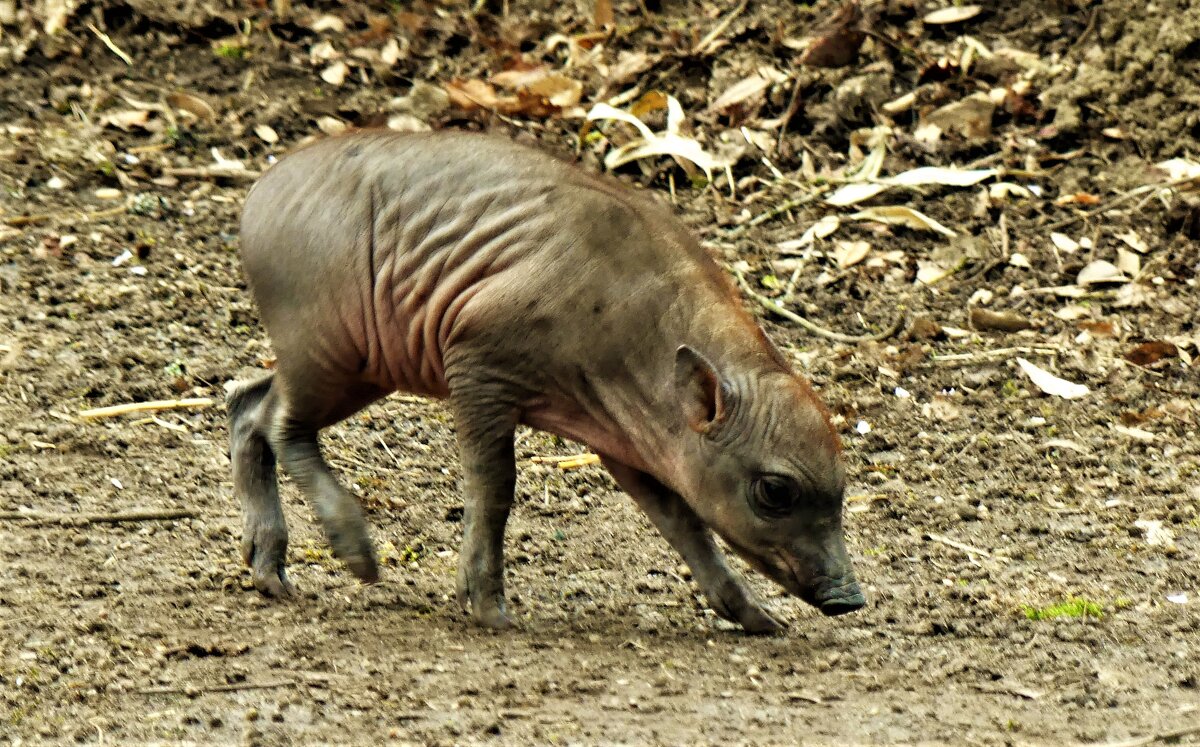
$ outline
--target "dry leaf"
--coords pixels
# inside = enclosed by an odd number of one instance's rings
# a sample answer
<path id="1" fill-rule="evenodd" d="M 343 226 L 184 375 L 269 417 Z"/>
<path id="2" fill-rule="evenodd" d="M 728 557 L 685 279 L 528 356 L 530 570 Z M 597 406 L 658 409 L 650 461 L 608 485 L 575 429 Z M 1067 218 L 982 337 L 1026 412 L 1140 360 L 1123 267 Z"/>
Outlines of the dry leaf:
<path id="1" fill-rule="evenodd" d="M 318 128 L 327 135 L 335 135 L 343 133 L 348 129 L 348 125 L 343 121 L 335 117 L 329 116 L 322 116 L 317 121 Z"/>
<path id="2" fill-rule="evenodd" d="M 1081 454 L 1088 453 L 1088 450 L 1083 446 L 1072 440 L 1066 439 L 1051 439 L 1043 443 L 1043 447 L 1049 449 L 1067 449 Z"/>
<path id="3" fill-rule="evenodd" d="M 313 65 L 335 59 L 341 55 L 327 39 L 312 46 L 309 51 L 310 61 Z"/>
<path id="4" fill-rule="evenodd" d="M 1072 254 L 1077 252 L 1080 248 L 1081 244 L 1063 233 L 1051 232 L 1050 237 L 1051 241 L 1056 248 L 1061 251 Z"/>
<path id="5" fill-rule="evenodd" d="M 892 115 L 901 113 L 910 109 L 916 101 L 917 97 L 915 92 L 909 92 L 889 102 L 882 104 L 880 108 L 886 113 Z"/>
<path id="6" fill-rule="evenodd" d="M 349 71 L 348 65 L 342 61 L 337 61 L 324 69 L 320 74 L 321 79 L 334 86 L 342 86 Z"/>
<path id="7" fill-rule="evenodd" d="M 1090 316 L 1090 310 L 1086 307 L 1078 305 L 1068 305 L 1054 312 L 1054 315 L 1058 318 L 1067 321 L 1073 321 Z"/>
<path id="8" fill-rule="evenodd" d="M 489 77 L 489 82 L 501 88 L 512 91 L 516 91 L 529 85 L 545 77 L 550 74 L 549 68 L 543 66 L 531 68 L 515 68 L 498 73 Z"/>
<path id="9" fill-rule="evenodd" d="M 1007 332 L 1016 332 L 1033 328 L 1034 324 L 1024 317 L 1011 312 L 997 312 L 974 306 L 970 311 L 969 318 L 973 327 L 978 330 L 991 330 Z"/>
<path id="10" fill-rule="evenodd" d="M 1075 204 L 1089 206 L 1098 204 L 1102 199 L 1098 196 L 1088 193 L 1074 193 L 1060 196 L 1054 200 L 1054 204 L 1058 206 L 1062 206 Z"/>
<path id="11" fill-rule="evenodd" d="M 682 107 L 673 96 L 647 94 L 627 112 L 603 103 L 595 104 L 586 116 L 588 121 L 605 120 L 616 120 L 632 125 L 638 130 L 641 137 L 608 152 L 604 160 L 606 168 L 610 170 L 635 160 L 657 155 L 669 155 L 686 160 L 700 167 L 711 182 L 713 169 L 724 168 L 729 162 L 719 159 L 705 151 L 698 141 L 680 134 L 684 117 Z M 636 112 L 660 108 L 660 103 L 665 103 L 668 112 L 666 130 L 656 134 L 637 117 Z"/>
<path id="12" fill-rule="evenodd" d="M 1200 163 L 1182 158 L 1175 158 L 1155 164 L 1156 168 L 1165 171 L 1169 178 L 1173 180 L 1200 178 Z"/>
<path id="13" fill-rule="evenodd" d="M 835 206 L 850 206 L 869 199 L 887 190 L 888 186 L 884 184 L 864 182 L 857 182 L 843 185 L 825 200 L 827 204 Z"/>
<path id="14" fill-rule="evenodd" d="M 941 132 L 957 132 L 969 140 L 984 139 L 990 135 L 992 118 L 995 108 L 995 104 L 986 92 L 978 92 L 959 101 L 944 106 L 929 113 L 922 120 L 922 125 L 935 127 Z"/>
<path id="15" fill-rule="evenodd" d="M 1166 415 L 1165 409 L 1152 406 L 1140 411 L 1123 411 L 1120 416 L 1123 425 L 1131 426 L 1159 419 Z"/>
<path id="16" fill-rule="evenodd" d="M 149 121 L 150 111 L 142 109 L 136 110 L 128 110 L 113 112 L 103 115 L 100 119 L 100 125 L 109 125 L 127 131 L 135 127 L 141 128 L 145 128 Z"/>
<path id="17" fill-rule="evenodd" d="M 924 230 L 939 233 L 948 237 L 953 237 L 957 234 L 931 218 L 916 210 L 903 206 L 885 206 L 869 208 L 858 212 L 849 217 L 853 220 L 872 220 L 889 224 L 899 225 L 918 230 Z"/>
<path id="18" fill-rule="evenodd" d="M 386 66 L 390 67 L 394 66 L 401 56 L 401 49 L 396 37 L 390 37 L 380 52 L 380 59 Z"/>
<path id="19" fill-rule="evenodd" d="M 500 73 L 492 77 L 492 81 L 501 86 L 515 91 L 517 95 L 500 95 L 490 83 L 479 80 L 452 80 L 444 86 L 451 104 L 467 111 L 471 111 L 482 108 L 495 110 L 502 114 L 519 114 L 531 116 L 550 116 L 579 103 L 582 92 L 582 84 L 565 76 L 551 73 L 544 67 L 531 70 L 511 70 Z"/>
<path id="20" fill-rule="evenodd" d="M 949 6 L 926 14 L 922 20 L 925 24 L 936 25 L 943 25 L 957 23 L 968 20 L 975 17 L 982 11 L 982 7 L 978 5 Z"/>
<path id="21" fill-rule="evenodd" d="M 869 243 L 865 241 L 838 241 L 835 243 L 834 256 L 838 264 L 842 269 L 851 267 L 861 262 L 866 258 L 870 251 L 871 247 Z"/>
<path id="22" fill-rule="evenodd" d="M 1012 197 L 1016 197 L 1024 199 L 1028 199 L 1033 196 L 1032 192 L 1027 188 L 1021 185 L 1009 182 L 999 182 L 989 185 L 988 194 L 989 198 L 994 201 L 1004 201 Z"/>
<path id="23" fill-rule="evenodd" d="M 862 21 L 862 12 L 856 0 L 851 0 L 840 7 L 833 17 L 823 25 L 819 36 L 810 43 L 801 56 L 799 61 L 803 64 L 818 67 L 841 67 L 851 64 L 856 58 L 866 36 L 860 25 Z"/>
<path id="24" fill-rule="evenodd" d="M 1140 272 L 1140 259 L 1138 255 L 1122 248 L 1118 248 L 1117 265 L 1120 271 L 1131 277 L 1136 277 Z"/>
<path id="25" fill-rule="evenodd" d="M 268 125 L 264 124 L 255 126 L 254 131 L 257 136 L 266 143 L 273 145 L 279 141 L 279 137 L 275 130 Z"/>
<path id="26" fill-rule="evenodd" d="M 1113 308 L 1128 308 L 1138 306 L 1146 305 L 1151 298 L 1151 294 L 1142 286 L 1136 283 L 1127 283 L 1119 287 L 1112 302 Z M 1185 305 L 1186 312 L 1192 312 L 1194 309 L 1189 308 Z"/>
<path id="27" fill-rule="evenodd" d="M 617 61 L 608 68 L 607 82 L 614 87 L 633 80 L 641 73 L 649 69 L 654 63 L 656 58 L 642 51 L 626 51 L 622 50 L 618 55 Z"/>
<path id="28" fill-rule="evenodd" d="M 167 102 L 175 108 L 188 113 L 203 121 L 212 121 L 216 119 L 217 114 L 213 107 L 200 97 L 184 92 L 174 92 L 166 96 Z"/>
<path id="29" fill-rule="evenodd" d="M 923 315 L 917 315 L 913 320 L 908 333 L 911 340 L 928 340 L 941 339 L 945 336 L 941 325 L 931 317 Z"/>
<path id="30" fill-rule="evenodd" d="M 902 186 L 936 185 L 966 187 L 975 185 L 999 173 L 998 169 L 981 169 L 969 170 L 934 167 L 921 167 L 881 180 L 888 184 Z"/>
<path id="31" fill-rule="evenodd" d="M 1016 361 L 1022 370 L 1040 390 L 1047 394 L 1067 399 L 1074 399 L 1087 395 L 1090 390 L 1084 385 L 1074 383 L 1058 377 L 1022 358 L 1018 357 Z"/>
<path id="32" fill-rule="evenodd" d="M 1179 356 L 1179 348 L 1171 342 L 1160 340 L 1156 340 L 1140 344 L 1125 354 L 1124 358 L 1137 366 L 1148 367 L 1166 358 L 1174 358 Z"/>
<path id="33" fill-rule="evenodd" d="M 835 215 L 828 215 L 823 217 L 807 229 L 799 239 L 779 242 L 776 247 L 783 252 L 793 252 L 811 245 L 817 239 L 823 239 L 833 234 L 840 227 L 840 219 Z"/>
<path id="34" fill-rule="evenodd" d="M 387 128 L 393 130 L 403 132 L 422 132 L 432 130 L 431 126 L 423 120 L 410 114 L 392 114 L 387 121 Z"/>
<path id="35" fill-rule="evenodd" d="M 444 86 L 451 104 L 466 111 L 473 111 L 481 108 L 488 109 L 499 109 L 501 100 L 498 96 L 494 87 L 485 81 L 476 79 L 462 80 L 456 79 L 451 81 Z M 515 97 L 505 97 L 511 101 L 516 101 Z"/>
<path id="36" fill-rule="evenodd" d="M 770 85 L 770 81 L 760 75 L 754 74 L 738 82 L 724 92 L 710 105 L 709 111 L 722 112 L 729 108 L 762 94 Z"/>
<path id="37" fill-rule="evenodd" d="M 1104 260 L 1095 260 L 1083 268 L 1079 273 L 1076 279 L 1076 283 L 1082 286 L 1086 286 L 1098 284 L 1127 282 L 1129 278 L 1125 275 L 1113 264 Z"/>
<path id="38" fill-rule="evenodd" d="M 1078 326 L 1093 337 L 1097 337 L 1112 338 L 1117 336 L 1118 332 L 1118 328 L 1117 324 L 1111 321 L 1081 321 Z"/>
<path id="39" fill-rule="evenodd" d="M 1118 233 L 1117 238 L 1119 239 L 1132 249 L 1141 254 L 1145 254 L 1149 252 L 1150 248 L 1142 238 L 1134 231 L 1131 230 L 1119 235 Z"/>
<path id="40" fill-rule="evenodd" d="M 1121 425 L 1114 425 L 1113 428 L 1117 432 L 1143 442 L 1151 442 L 1155 440 L 1155 434 L 1144 429 L 1133 427 L 1129 427 Z"/>
<path id="41" fill-rule="evenodd" d="M 594 0 L 593 26 L 597 29 L 603 29 L 611 27 L 615 24 L 615 19 L 613 10 L 611 0 Z"/>
<path id="42" fill-rule="evenodd" d="M 345 22 L 339 17 L 331 14 L 323 14 L 315 19 L 309 26 L 311 30 L 317 33 L 321 33 L 327 31 L 332 31 L 336 33 L 344 33 L 346 30 Z"/>
<path id="43" fill-rule="evenodd" d="M 926 285 L 932 285 L 954 273 L 954 268 L 949 268 L 937 263 L 922 260 L 918 260 L 918 271 L 916 277 L 918 281 Z"/>
<path id="44" fill-rule="evenodd" d="M 578 105 L 582 95 L 582 83 L 562 75 L 553 74 L 544 77 L 525 86 L 519 93 L 528 93 L 542 98 L 558 109 L 564 109 Z"/>

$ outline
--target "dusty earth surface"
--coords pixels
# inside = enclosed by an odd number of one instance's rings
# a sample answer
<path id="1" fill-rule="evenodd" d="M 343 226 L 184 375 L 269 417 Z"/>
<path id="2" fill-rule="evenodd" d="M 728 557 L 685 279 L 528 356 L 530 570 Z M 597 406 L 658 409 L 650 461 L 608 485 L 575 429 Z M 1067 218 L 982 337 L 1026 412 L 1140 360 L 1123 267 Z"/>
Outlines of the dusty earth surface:
<path id="1" fill-rule="evenodd" d="M 1200 152 L 1200 14 L 1190 2 L 1024 1 L 947 25 L 921 22 L 935 6 L 902 0 L 863 5 L 865 38 L 849 43 L 828 30 L 837 6 L 783 3 L 615 2 L 616 33 L 596 36 L 591 2 L 482 4 L 472 17 L 467 2 L 294 5 L 285 19 L 261 4 L 108 1 L 1 5 L 0 172 L 0 740 L 15 743 L 295 743 L 1058 744 L 1162 738 L 1200 723 L 1200 379 L 1196 372 L 1200 217 L 1187 184 L 1152 164 Z M 380 585 L 360 586 L 329 555 L 308 507 L 285 481 L 297 602 L 270 602 L 253 591 L 239 557 L 240 515 L 230 485 L 221 387 L 270 364 L 271 350 L 238 272 L 236 220 L 250 180 L 212 154 L 258 171 L 305 138 L 346 125 L 497 129 L 592 168 L 633 129 L 610 122 L 578 148 L 582 111 L 636 87 L 677 97 L 690 135 L 710 151 L 741 156 L 707 188 L 665 157 L 619 167 L 621 179 L 678 203 L 678 212 L 755 289 L 823 327 L 851 335 L 878 334 L 902 315 L 905 328 L 884 340 L 858 343 L 826 340 L 755 304 L 770 333 L 813 381 L 835 414 L 850 467 L 846 533 L 870 606 L 831 620 L 753 579 L 791 629 L 779 637 L 749 638 L 713 617 L 674 554 L 597 465 L 566 469 L 533 458 L 581 453 L 581 446 L 521 431 L 519 496 L 508 534 L 510 605 L 520 629 L 500 634 L 475 629 L 451 601 L 461 513 L 452 423 L 442 406 L 397 395 L 325 433 L 329 459 L 364 501 L 387 565 Z M 449 105 L 433 87 L 541 64 L 581 85 L 579 107 Z M 884 176 L 925 165 L 1004 169 L 977 186 L 896 188 L 846 209 L 821 202 L 879 145 Z M 907 205 L 938 221 L 956 236 L 848 217 L 878 205 Z M 85 420 L 85 408 L 182 397 L 213 397 L 208 406 Z M 1017 357 L 1090 390 L 1074 400 L 1046 394 L 1017 366 Z M 806 38 L 850 54 L 841 68 L 804 65 Z M 1096 259 L 1119 263 L 1127 279 L 1083 286 L 1077 275 Z M 790 243 L 827 214 L 844 218 L 836 232 L 802 248 Z M 101 513 L 186 510 L 186 519 L 102 522 Z M 980 92 L 997 106 L 967 112 L 940 109 Z"/>

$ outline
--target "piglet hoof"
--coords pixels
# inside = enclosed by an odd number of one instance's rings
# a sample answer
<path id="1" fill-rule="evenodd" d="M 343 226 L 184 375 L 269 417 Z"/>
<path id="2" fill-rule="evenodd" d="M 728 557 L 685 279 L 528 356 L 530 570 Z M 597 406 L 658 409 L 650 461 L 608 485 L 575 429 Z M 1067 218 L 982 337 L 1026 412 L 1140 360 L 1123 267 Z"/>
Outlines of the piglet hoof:
<path id="1" fill-rule="evenodd" d="M 771 635 L 779 633 L 786 628 L 785 624 L 777 620 L 764 610 L 756 605 L 750 605 L 741 612 L 736 621 L 750 635 Z"/>
<path id="2" fill-rule="evenodd" d="M 476 624 L 482 627 L 494 630 L 506 630 L 516 627 L 511 619 L 507 616 L 502 594 L 497 596 L 472 593 L 472 587 L 465 566 L 460 566 L 456 594 L 457 601 L 462 610 L 467 613 Z"/>
<path id="3" fill-rule="evenodd" d="M 243 560 L 251 570 L 251 578 L 256 589 L 265 596 L 276 598 L 289 598 L 295 596 L 296 590 L 287 577 L 285 563 L 287 540 L 286 528 L 276 525 L 267 524 L 255 527 L 247 527 L 244 532 L 242 547 Z"/>
<path id="4" fill-rule="evenodd" d="M 276 567 L 263 569 L 257 568 L 252 569 L 252 580 L 256 589 L 266 596 L 279 599 L 287 599 L 296 597 L 296 587 L 288 580 L 285 568 L 281 565 Z"/>
<path id="5" fill-rule="evenodd" d="M 344 561 L 354 576 L 367 584 L 377 583 L 380 579 L 378 564 L 372 549 L 365 555 L 359 554 L 352 556 L 342 556 Z"/>
<path id="6" fill-rule="evenodd" d="M 366 532 L 365 524 L 359 516 L 354 521 L 326 522 L 326 532 L 335 557 L 339 558 L 358 579 L 365 583 L 371 584 L 379 581 L 379 569 L 374 548 Z"/>
<path id="7" fill-rule="evenodd" d="M 473 620 L 482 627 L 494 630 L 506 630 L 514 628 L 514 624 L 504 611 L 503 605 L 494 603 L 490 604 L 485 604 L 480 605 L 472 610 L 471 615 Z"/>
<path id="8" fill-rule="evenodd" d="M 739 625 L 749 634 L 758 635 L 770 635 L 782 631 L 786 626 L 772 616 L 759 604 L 752 597 L 742 586 L 732 584 L 727 588 L 723 589 L 721 594 L 716 594 L 710 599 L 710 603 L 717 615 L 724 619 Z"/>

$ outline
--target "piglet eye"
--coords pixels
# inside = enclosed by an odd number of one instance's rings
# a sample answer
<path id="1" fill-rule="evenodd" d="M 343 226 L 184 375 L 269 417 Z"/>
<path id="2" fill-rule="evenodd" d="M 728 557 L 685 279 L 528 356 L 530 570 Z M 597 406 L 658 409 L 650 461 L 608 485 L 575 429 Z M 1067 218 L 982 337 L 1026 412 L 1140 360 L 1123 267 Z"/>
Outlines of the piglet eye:
<path id="1" fill-rule="evenodd" d="M 756 478 L 752 485 L 751 504 L 756 513 L 765 518 L 781 518 L 791 513 L 797 506 L 800 496 L 800 485 L 793 479 L 787 476 L 767 474 Z"/>

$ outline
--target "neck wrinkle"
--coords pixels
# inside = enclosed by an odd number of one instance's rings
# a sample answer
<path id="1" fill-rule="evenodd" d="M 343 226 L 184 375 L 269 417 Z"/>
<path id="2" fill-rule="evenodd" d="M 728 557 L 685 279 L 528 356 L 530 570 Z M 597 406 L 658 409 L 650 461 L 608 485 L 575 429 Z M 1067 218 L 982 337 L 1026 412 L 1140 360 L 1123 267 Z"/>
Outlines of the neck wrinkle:
<path id="1" fill-rule="evenodd" d="M 724 296 L 724 289 L 697 281 L 692 288 L 705 292 L 681 294 L 665 305 L 658 320 L 647 320 L 647 324 L 657 324 L 659 330 L 682 330 L 678 338 L 666 337 L 664 346 L 631 351 L 624 359 L 622 376 L 597 382 L 593 393 L 612 422 L 601 427 L 627 446 L 627 452 L 606 455 L 650 474 L 675 492 L 682 492 L 691 481 L 688 456 L 689 444 L 695 435 L 685 421 L 682 408 L 676 400 L 675 375 L 675 350 L 681 345 L 689 345 L 709 359 L 721 375 L 729 379 L 742 378 L 746 372 L 764 368 L 773 370 L 779 367 L 750 316 L 740 306 L 740 301 Z"/>

